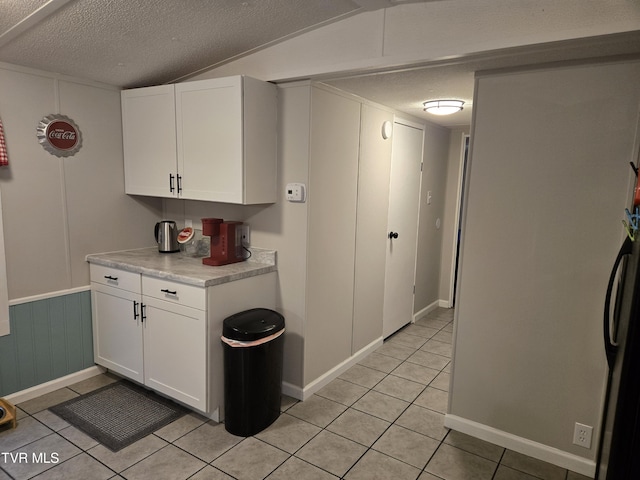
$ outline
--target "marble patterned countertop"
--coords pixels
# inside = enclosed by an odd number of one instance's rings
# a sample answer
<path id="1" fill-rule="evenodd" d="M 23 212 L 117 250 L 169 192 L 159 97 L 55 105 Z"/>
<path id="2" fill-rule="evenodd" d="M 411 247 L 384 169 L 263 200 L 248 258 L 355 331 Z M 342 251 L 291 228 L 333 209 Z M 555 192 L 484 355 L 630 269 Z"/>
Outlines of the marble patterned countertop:
<path id="1" fill-rule="evenodd" d="M 189 256 L 181 252 L 168 254 L 159 253 L 157 247 L 145 248 L 87 255 L 86 260 L 90 263 L 169 280 L 201 287 L 212 286 L 254 276 L 276 271 L 276 251 L 250 247 L 251 257 L 245 261 L 222 266 L 211 266 L 202 264 L 202 257 Z"/>

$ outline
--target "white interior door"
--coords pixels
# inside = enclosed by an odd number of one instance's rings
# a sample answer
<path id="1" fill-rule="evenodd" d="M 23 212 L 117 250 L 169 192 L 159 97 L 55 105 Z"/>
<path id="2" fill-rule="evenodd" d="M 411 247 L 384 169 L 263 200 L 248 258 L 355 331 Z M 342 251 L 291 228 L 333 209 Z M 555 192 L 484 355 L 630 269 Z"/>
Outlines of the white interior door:
<path id="1" fill-rule="evenodd" d="M 420 183 L 424 133 L 422 129 L 396 122 L 394 125 L 392 151 L 388 221 L 388 238 L 387 243 L 383 323 L 383 337 L 387 337 L 411 321 L 413 316 L 414 289 L 418 226 Z"/>

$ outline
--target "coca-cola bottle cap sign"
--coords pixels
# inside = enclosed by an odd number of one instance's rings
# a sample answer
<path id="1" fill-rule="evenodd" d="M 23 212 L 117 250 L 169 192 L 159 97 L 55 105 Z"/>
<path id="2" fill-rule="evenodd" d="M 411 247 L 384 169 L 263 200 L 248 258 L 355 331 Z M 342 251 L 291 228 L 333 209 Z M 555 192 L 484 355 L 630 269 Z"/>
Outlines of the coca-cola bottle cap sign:
<path id="1" fill-rule="evenodd" d="M 64 115 L 52 114 L 44 117 L 39 123 L 37 129 L 37 135 L 39 142 L 43 147 L 48 152 L 59 157 L 65 157 L 74 155 L 80 148 L 82 144 L 82 139 L 80 130 L 73 120 Z"/>

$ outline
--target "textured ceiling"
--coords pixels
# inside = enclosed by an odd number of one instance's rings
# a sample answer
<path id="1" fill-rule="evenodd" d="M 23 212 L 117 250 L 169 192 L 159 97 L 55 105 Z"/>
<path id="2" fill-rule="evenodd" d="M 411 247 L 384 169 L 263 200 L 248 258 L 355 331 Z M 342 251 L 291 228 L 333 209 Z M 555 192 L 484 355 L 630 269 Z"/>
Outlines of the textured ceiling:
<path id="1" fill-rule="evenodd" d="M 580 62 L 586 59 L 606 58 L 610 60 L 631 58 L 640 59 L 640 31 L 616 34 L 514 48 L 423 65 L 409 66 L 403 69 L 385 72 L 364 73 L 341 78 L 324 79 L 323 82 L 345 91 L 446 127 L 466 126 L 471 124 L 475 73 L 560 62 Z M 437 117 L 423 111 L 423 102 L 436 99 L 457 99 L 465 101 L 463 111 L 449 116 Z"/>
<path id="2" fill-rule="evenodd" d="M 470 125 L 471 119 L 474 84 L 474 66 L 468 63 L 434 67 L 425 67 L 410 69 L 398 72 L 372 74 L 341 79 L 329 80 L 323 82 L 335 87 L 383 105 L 392 106 L 396 109 L 409 114 L 426 119 L 444 126 Z M 465 101 L 465 106 L 461 112 L 445 117 L 437 117 L 423 112 L 422 102 L 437 99 L 456 99 Z"/>
<path id="3" fill-rule="evenodd" d="M 195 73 L 287 39 L 299 34 L 365 11 L 393 7 L 398 4 L 434 2 L 434 8 L 451 0 L 0 0 L 0 61 L 96 81 L 125 88 L 153 85 L 183 80 Z M 444 126 L 469 125 L 471 118 L 475 71 L 581 58 L 640 53 L 640 32 L 626 34 L 499 51 L 494 51 L 482 56 L 458 58 L 426 65 L 413 65 L 394 72 L 368 72 L 341 78 L 316 78 L 341 89 Z M 422 102 L 435 98 L 453 98 L 466 100 L 465 110 L 449 117 L 436 117 L 422 112 Z"/>
<path id="4" fill-rule="evenodd" d="M 117 86 L 128 87 L 166 83 L 299 32 L 339 19 L 363 9 L 351 0 L 325 0 L 319 1 L 297 0 L 79 0 L 0 0 L 0 61 L 86 78 Z M 35 13 L 40 6 L 51 11 L 40 20 Z M 6 32 L 16 24 L 15 31 Z"/>
<path id="5" fill-rule="evenodd" d="M 49 0 L 0 0 L 0 33 L 4 32 L 19 22 L 30 14 L 44 5 Z"/>

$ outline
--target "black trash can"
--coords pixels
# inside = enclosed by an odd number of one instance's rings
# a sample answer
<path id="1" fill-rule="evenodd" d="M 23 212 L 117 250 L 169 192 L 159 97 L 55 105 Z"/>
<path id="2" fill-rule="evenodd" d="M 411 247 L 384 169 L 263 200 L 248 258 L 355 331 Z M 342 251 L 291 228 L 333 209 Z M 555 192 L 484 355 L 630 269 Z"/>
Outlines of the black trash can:
<path id="1" fill-rule="evenodd" d="M 224 353 L 224 394 L 225 406 L 224 419 L 225 427 L 228 432 L 238 436 L 251 436 L 263 430 L 276 420 L 280 413 L 281 402 L 284 332 L 285 322 L 283 316 L 271 309 L 257 308 L 238 313 L 229 317 L 224 320 L 222 338 Z"/>

